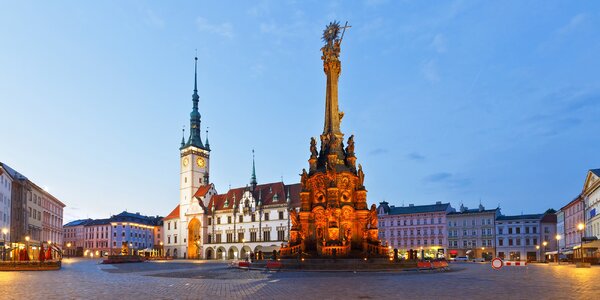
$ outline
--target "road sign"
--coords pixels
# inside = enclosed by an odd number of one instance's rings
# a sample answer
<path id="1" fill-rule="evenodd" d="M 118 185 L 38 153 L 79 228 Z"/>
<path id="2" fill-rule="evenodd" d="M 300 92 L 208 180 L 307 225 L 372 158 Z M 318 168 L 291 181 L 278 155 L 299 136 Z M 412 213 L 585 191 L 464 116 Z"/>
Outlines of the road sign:
<path id="1" fill-rule="evenodd" d="M 498 270 L 502 268 L 504 263 L 503 263 L 502 259 L 498 258 L 494 258 L 491 262 L 491 265 L 493 269 Z"/>

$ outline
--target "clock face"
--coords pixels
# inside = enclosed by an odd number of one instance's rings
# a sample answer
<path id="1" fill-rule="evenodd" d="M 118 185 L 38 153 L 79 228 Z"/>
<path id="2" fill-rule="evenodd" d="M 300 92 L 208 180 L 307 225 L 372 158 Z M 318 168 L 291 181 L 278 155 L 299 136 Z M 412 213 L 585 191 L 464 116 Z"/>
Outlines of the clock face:
<path id="1" fill-rule="evenodd" d="M 198 167 L 203 167 L 205 166 L 205 162 L 203 158 L 202 157 L 198 157 L 196 160 L 196 163 Z"/>
<path id="2" fill-rule="evenodd" d="M 183 166 L 187 167 L 189 163 L 189 159 L 187 157 L 183 159 Z"/>

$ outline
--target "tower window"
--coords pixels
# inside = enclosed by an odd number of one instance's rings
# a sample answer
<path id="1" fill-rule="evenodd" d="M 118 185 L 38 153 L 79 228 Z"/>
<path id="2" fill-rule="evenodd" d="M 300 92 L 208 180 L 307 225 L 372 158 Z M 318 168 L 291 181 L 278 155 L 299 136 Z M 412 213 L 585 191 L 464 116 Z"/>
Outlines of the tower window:
<path id="1" fill-rule="evenodd" d="M 184 183 L 187 183 L 187 177 L 184 177 Z"/>

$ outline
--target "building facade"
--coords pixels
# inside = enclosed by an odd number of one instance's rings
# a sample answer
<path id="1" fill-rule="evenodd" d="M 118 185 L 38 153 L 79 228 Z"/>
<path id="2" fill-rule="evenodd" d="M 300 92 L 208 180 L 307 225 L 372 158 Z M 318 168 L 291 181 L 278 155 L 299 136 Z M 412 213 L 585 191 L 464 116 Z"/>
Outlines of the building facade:
<path id="1" fill-rule="evenodd" d="M 250 252 L 277 250 L 289 235 L 289 220 L 287 210 L 290 206 L 298 205 L 299 185 L 286 185 L 280 182 L 258 185 L 253 161 L 251 181 L 249 186 L 230 189 L 224 194 L 218 194 L 213 184 L 209 182 L 210 148 L 208 137 L 202 142 L 200 132 L 200 114 L 198 109 L 199 97 L 197 92 L 196 65 L 195 74 L 194 89 L 192 98 L 193 106 L 190 116 L 190 132 L 187 140 L 182 138 L 180 149 L 180 196 L 178 205 L 162 220 L 162 250 L 164 255 L 177 258 L 200 259 L 231 259 L 243 257 Z"/>
<path id="2" fill-rule="evenodd" d="M 579 224 L 585 224 L 584 218 L 585 214 L 583 197 L 579 194 L 578 196 L 559 210 L 563 213 L 564 228 L 560 228 L 557 225 L 557 234 L 563 235 L 563 239 L 561 239 L 559 247 L 566 253 L 572 252 L 575 247 L 580 245 L 582 232 L 578 228 Z M 560 222 L 559 218 L 558 222 Z"/>
<path id="3" fill-rule="evenodd" d="M 565 213 L 562 209 L 558 211 L 557 211 L 556 215 L 557 217 L 556 230 L 556 234 L 562 236 L 562 237 L 558 242 L 558 246 L 562 253 L 563 253 L 567 254 L 569 253 L 566 253 L 567 237 L 565 230 Z"/>
<path id="4" fill-rule="evenodd" d="M 97 219 L 86 223 L 84 226 L 84 256 L 97 257 L 104 256 L 110 252 L 111 239 L 111 224 L 109 219 Z"/>
<path id="5" fill-rule="evenodd" d="M 582 194 L 585 205 L 585 210 L 584 221 L 586 225 L 586 229 L 585 237 L 595 237 L 600 239 L 600 169 L 593 169 L 588 171 Z"/>
<path id="6" fill-rule="evenodd" d="M 2 164 L 0 164 L 0 238 L 3 244 L 5 241 L 10 242 L 11 206 L 12 182 L 12 177 L 2 168 Z"/>
<path id="7" fill-rule="evenodd" d="M 129 250 L 133 253 L 146 252 L 152 252 L 155 248 L 155 243 L 160 241 L 155 239 L 155 232 L 160 224 L 161 217 L 157 216 L 156 217 L 144 216 L 139 213 L 130 213 L 125 211 L 121 213 L 113 216 L 109 220 L 111 227 L 111 232 L 109 244 L 109 253 L 116 254 L 120 253 L 123 245 L 128 245 Z"/>
<path id="8" fill-rule="evenodd" d="M 447 216 L 448 230 L 447 234 L 448 238 L 448 256 L 451 258 L 459 256 L 466 256 L 471 259 L 476 258 L 482 258 L 489 260 L 494 256 L 496 244 L 495 237 L 495 220 L 500 214 L 500 208 L 486 210 L 480 203 L 478 209 L 469 209 L 461 204 L 459 211 L 453 212 L 449 212 Z"/>
<path id="9" fill-rule="evenodd" d="M 450 203 L 444 203 L 438 202 L 432 205 L 412 205 L 400 207 L 390 206 L 385 201 L 380 203 L 378 208 L 379 228 L 379 239 L 385 242 L 385 244 L 399 250 L 399 253 L 405 256 L 408 250 L 423 250 L 425 257 L 444 257 L 448 252 L 448 224 L 447 215 L 455 210 L 451 207 Z"/>
<path id="10" fill-rule="evenodd" d="M 64 255 L 72 257 L 75 256 L 80 257 L 84 255 L 85 241 L 85 225 L 94 220 L 90 219 L 82 219 L 69 222 L 63 226 L 63 243 Z"/>
<path id="11" fill-rule="evenodd" d="M 0 170 L 2 170 L 3 174 L 7 174 L 12 178 L 11 197 L 11 202 L 10 223 L 9 234 L 11 247 L 15 247 L 17 243 L 25 243 L 25 238 L 28 233 L 28 217 L 27 200 L 31 195 L 31 189 L 29 180 L 24 176 L 4 163 L 0 163 Z"/>
<path id="12" fill-rule="evenodd" d="M 42 212 L 42 241 L 49 241 L 53 244 L 62 245 L 64 239 L 62 230 L 63 226 L 63 212 L 65 204 L 60 201 L 49 193 L 43 193 L 41 202 Z"/>
<path id="13" fill-rule="evenodd" d="M 540 261 L 544 257 L 544 253 L 557 250 L 556 229 L 556 214 L 531 214 L 529 215 L 499 216 L 496 220 L 496 256 L 506 260 L 517 261 Z"/>

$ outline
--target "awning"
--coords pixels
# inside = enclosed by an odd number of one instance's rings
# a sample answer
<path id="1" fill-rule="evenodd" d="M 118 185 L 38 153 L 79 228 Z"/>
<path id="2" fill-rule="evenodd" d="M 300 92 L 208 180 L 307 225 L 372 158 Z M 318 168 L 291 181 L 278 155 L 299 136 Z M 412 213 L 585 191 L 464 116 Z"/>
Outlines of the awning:
<path id="1" fill-rule="evenodd" d="M 549 251 L 544 253 L 546 254 L 544 255 L 555 255 L 559 253 L 556 251 Z"/>
<path id="2" fill-rule="evenodd" d="M 568 254 L 572 254 L 575 253 L 571 250 L 567 250 L 565 251 L 561 251 L 561 254 L 570 255 Z"/>

